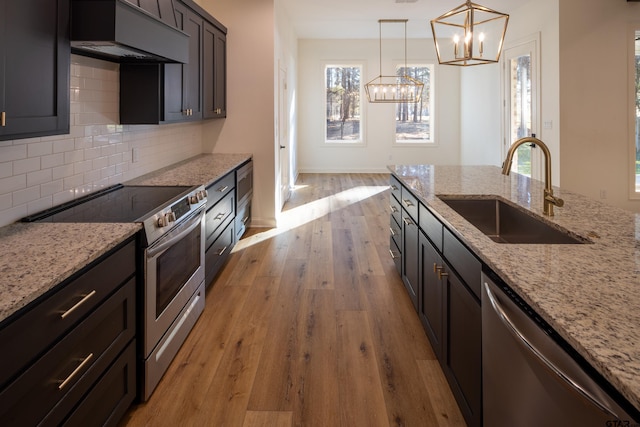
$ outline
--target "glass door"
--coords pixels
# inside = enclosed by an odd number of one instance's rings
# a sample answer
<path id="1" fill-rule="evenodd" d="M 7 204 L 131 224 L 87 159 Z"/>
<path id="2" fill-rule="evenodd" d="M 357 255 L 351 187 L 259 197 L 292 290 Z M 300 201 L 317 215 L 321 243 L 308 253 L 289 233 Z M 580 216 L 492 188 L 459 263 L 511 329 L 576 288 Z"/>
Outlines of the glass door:
<path id="1" fill-rule="evenodd" d="M 503 65 L 504 121 L 505 127 L 504 131 L 503 158 L 511 145 L 520 138 L 531 136 L 540 137 L 538 130 L 538 91 L 537 54 L 536 54 L 538 39 L 532 39 L 504 50 L 503 55 Z M 541 171 L 540 150 L 527 144 L 522 146 L 517 150 L 513 160 L 512 171 L 527 176 L 538 179 L 542 177 Z"/>

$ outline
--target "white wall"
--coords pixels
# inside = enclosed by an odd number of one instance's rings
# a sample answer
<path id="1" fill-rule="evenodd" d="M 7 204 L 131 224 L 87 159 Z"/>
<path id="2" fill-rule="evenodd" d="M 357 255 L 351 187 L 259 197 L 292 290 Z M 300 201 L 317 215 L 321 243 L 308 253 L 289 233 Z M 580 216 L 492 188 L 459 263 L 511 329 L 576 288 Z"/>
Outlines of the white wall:
<path id="1" fill-rule="evenodd" d="M 604 0 L 591 0 L 587 2 L 575 0 L 561 0 L 560 5 L 560 80 L 561 156 L 562 186 L 595 198 L 600 198 L 602 191 L 607 195 L 603 201 L 640 213 L 640 200 L 630 200 L 630 147 L 633 129 L 629 126 L 631 106 L 629 100 L 631 89 L 629 81 L 631 77 L 628 62 L 631 53 L 629 32 L 632 22 L 640 29 L 640 3 Z"/>
<path id="2" fill-rule="evenodd" d="M 276 183 L 274 133 L 275 135 L 274 88 L 276 81 L 274 59 L 274 31 L 275 21 L 273 0 L 244 0 L 240 2 L 233 0 L 201 0 L 197 2 L 228 28 L 227 41 L 227 118 L 204 123 L 203 132 L 204 152 L 225 153 L 252 153 L 254 161 L 254 188 L 252 204 L 252 225 L 269 227 L 276 225 L 276 212 L 275 199 Z"/>
<path id="3" fill-rule="evenodd" d="M 363 84 L 380 75 L 380 40 L 307 40 L 298 41 L 298 163 L 300 172 L 387 172 L 386 165 L 423 163 L 444 164 L 457 164 L 459 160 L 459 119 L 460 115 L 459 92 L 459 71 L 457 67 L 436 67 L 435 74 L 436 85 L 435 90 L 435 144 L 427 147 L 394 146 L 395 121 L 394 123 L 394 104 L 369 104 L 365 95 L 362 101 L 362 124 L 364 146 L 340 146 L 325 144 L 324 139 L 325 114 L 324 65 L 328 62 L 340 63 L 357 61 L 363 64 Z M 408 63 L 426 62 L 437 63 L 432 39 L 408 40 Z M 404 46 L 402 40 L 384 40 L 384 48 L 387 53 L 383 55 L 382 75 L 394 74 L 395 64 L 404 62 Z"/>
<path id="4" fill-rule="evenodd" d="M 68 201 L 99 189 L 128 180 L 201 153 L 202 149 L 202 124 L 192 123 L 165 125 L 119 125 L 119 66 L 113 63 L 72 55 L 71 76 L 70 134 L 4 141 L 0 141 L 0 226 L 6 225 L 26 216 Z M 132 163 L 132 148 L 139 149 L 139 161 Z"/>

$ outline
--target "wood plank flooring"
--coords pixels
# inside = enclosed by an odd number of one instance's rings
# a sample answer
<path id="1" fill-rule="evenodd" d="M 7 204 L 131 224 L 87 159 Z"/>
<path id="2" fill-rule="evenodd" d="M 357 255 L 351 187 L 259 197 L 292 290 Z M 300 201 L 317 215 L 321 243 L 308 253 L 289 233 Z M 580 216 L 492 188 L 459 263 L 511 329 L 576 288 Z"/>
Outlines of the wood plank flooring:
<path id="1" fill-rule="evenodd" d="M 338 426 L 465 426 L 464 422 L 389 253 L 389 190 L 387 174 L 302 174 L 283 214 L 283 225 L 277 229 L 251 229 L 236 247 L 227 264 L 207 290 L 205 310 L 149 401 L 132 407 L 119 426 L 237 426 L 241 427 Z"/>

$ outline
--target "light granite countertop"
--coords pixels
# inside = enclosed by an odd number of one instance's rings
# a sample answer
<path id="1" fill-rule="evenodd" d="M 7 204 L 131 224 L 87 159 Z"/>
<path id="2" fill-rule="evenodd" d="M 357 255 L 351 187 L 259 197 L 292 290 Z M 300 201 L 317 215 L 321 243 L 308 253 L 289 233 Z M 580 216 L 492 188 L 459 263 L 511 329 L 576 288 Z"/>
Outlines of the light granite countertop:
<path id="1" fill-rule="evenodd" d="M 504 176 L 499 168 L 490 166 L 454 166 L 406 165 L 402 166 L 389 166 L 389 170 L 407 186 L 412 189 L 417 197 L 432 210 L 447 227 L 542 316 L 565 340 L 620 391 L 636 408 L 640 409 L 640 215 L 604 204 L 575 193 L 554 187 L 554 194 L 564 199 L 564 207 L 555 209 L 555 216 L 545 219 L 593 242 L 592 244 L 503 244 L 495 243 L 439 199 L 435 195 L 497 195 L 541 216 L 544 183 L 515 174 Z"/>
<path id="2" fill-rule="evenodd" d="M 181 186 L 204 185 L 205 187 L 221 178 L 225 175 L 252 158 L 252 154 L 219 154 L 202 154 L 158 170 L 126 182 L 125 185 L 176 186 Z"/>
<path id="3" fill-rule="evenodd" d="M 49 291 L 64 280 L 142 229 L 142 224 L 58 223 L 16 223 L 0 228 L 0 323 Z M 210 185 L 253 157 L 249 154 L 202 154 L 145 175 L 125 183 L 125 185 L 178 186 Z"/>
<path id="4" fill-rule="evenodd" d="M 131 223 L 114 224 L 76 223 L 16 223 L 0 228 L 0 323 L 81 269 L 97 259 L 140 230 L 142 225 Z"/>

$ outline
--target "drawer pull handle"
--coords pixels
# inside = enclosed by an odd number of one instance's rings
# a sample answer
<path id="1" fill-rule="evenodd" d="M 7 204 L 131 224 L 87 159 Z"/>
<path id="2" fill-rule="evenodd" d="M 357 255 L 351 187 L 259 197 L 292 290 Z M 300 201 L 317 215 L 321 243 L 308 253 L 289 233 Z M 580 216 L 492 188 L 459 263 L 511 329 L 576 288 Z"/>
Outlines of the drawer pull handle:
<path id="1" fill-rule="evenodd" d="M 398 189 L 399 188 L 395 185 L 391 185 L 391 190 L 393 191 L 397 191 Z"/>
<path id="2" fill-rule="evenodd" d="M 77 366 L 69 376 L 59 384 L 58 389 L 61 390 L 71 381 L 72 381 L 75 376 L 86 366 L 93 357 L 93 353 L 90 353 L 87 357 L 83 359 L 81 363 Z"/>
<path id="3" fill-rule="evenodd" d="M 410 207 L 414 206 L 414 205 L 411 200 L 407 199 L 403 199 L 403 203 L 404 203 L 406 207 Z"/>
<path id="4" fill-rule="evenodd" d="M 249 219 L 251 217 L 247 216 L 246 217 L 242 219 L 242 223 L 245 224 L 246 224 L 246 223 Z"/>
<path id="5" fill-rule="evenodd" d="M 391 212 L 393 213 L 397 213 L 398 211 L 397 207 L 393 205 L 390 205 Z"/>
<path id="6" fill-rule="evenodd" d="M 445 272 L 444 273 L 442 269 L 439 269 L 438 272 L 438 279 L 441 280 L 442 280 L 443 277 L 445 277 L 449 276 L 449 274 Z"/>
<path id="7" fill-rule="evenodd" d="M 217 255 L 220 256 L 221 256 L 226 252 L 227 248 L 227 246 L 224 247 L 219 251 Z"/>
<path id="8" fill-rule="evenodd" d="M 227 214 L 223 212 L 224 213 L 220 213 L 215 216 L 214 220 L 219 220 L 225 216 Z"/>
<path id="9" fill-rule="evenodd" d="M 403 220 L 404 223 L 408 226 L 414 225 L 413 221 L 410 218 L 404 217 Z"/>
<path id="10" fill-rule="evenodd" d="M 392 230 L 394 229 L 390 227 L 389 229 L 392 236 L 396 236 L 396 234 L 394 230 Z"/>
<path id="11" fill-rule="evenodd" d="M 221 193 L 226 191 L 229 187 L 225 185 L 225 186 L 222 187 L 217 190 L 218 192 L 222 192 Z"/>
<path id="12" fill-rule="evenodd" d="M 61 318 L 64 319 L 68 316 L 74 311 L 82 305 L 94 295 L 96 294 L 96 290 L 92 290 L 89 294 L 85 295 L 82 299 L 69 309 L 63 313 L 61 314 Z"/>
<path id="13" fill-rule="evenodd" d="M 391 258 L 395 260 L 397 257 L 395 253 L 391 250 L 389 250 L 389 252 L 391 256 Z"/>
<path id="14" fill-rule="evenodd" d="M 0 125 L 1 127 L 5 127 L 6 125 L 6 113 L 7 112 L 3 111 L 0 114 Z"/>

